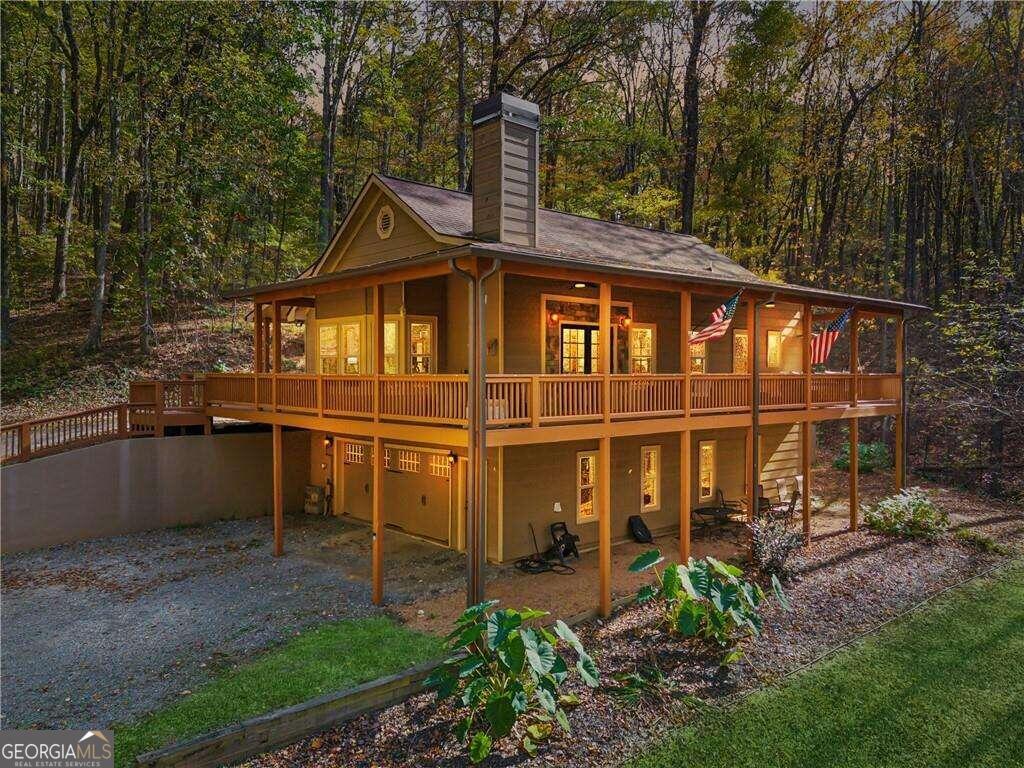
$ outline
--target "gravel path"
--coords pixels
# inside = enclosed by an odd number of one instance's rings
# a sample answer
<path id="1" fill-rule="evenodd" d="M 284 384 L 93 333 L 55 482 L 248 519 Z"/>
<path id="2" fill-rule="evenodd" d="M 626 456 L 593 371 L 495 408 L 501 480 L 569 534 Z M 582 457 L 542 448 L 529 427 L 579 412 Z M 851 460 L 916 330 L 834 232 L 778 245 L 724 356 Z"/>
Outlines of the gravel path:
<path id="1" fill-rule="evenodd" d="M 628 703 L 604 690 L 588 691 L 575 682 L 570 688 L 579 691 L 583 703 L 569 715 L 574 732 L 568 739 L 556 734 L 532 761 L 519 751 L 512 739 L 505 739 L 484 766 L 554 766 L 573 768 L 618 765 L 670 728 L 691 716 L 693 701 L 713 702 L 778 678 L 949 585 L 955 584 L 1006 558 L 958 541 L 952 533 L 965 526 L 1018 549 L 1024 544 L 1024 511 L 956 491 L 933 488 L 934 496 L 952 515 L 952 531 L 937 543 L 921 543 L 863 532 L 825 532 L 797 557 L 795 573 L 785 587 L 793 609 L 787 614 L 774 605 L 765 611 L 765 633 L 747 645 L 748 659 L 723 676 L 716 661 L 695 644 L 667 639 L 655 626 L 657 620 L 650 606 L 629 606 L 606 622 L 594 621 L 578 629 L 581 640 L 594 656 L 606 685 L 618 674 L 657 666 L 666 682 L 649 700 Z M 469 766 L 468 759 L 448 734 L 456 716 L 448 706 L 438 709 L 431 695 L 424 695 L 246 763 L 249 768 L 348 767 Z"/>
<path id="2" fill-rule="evenodd" d="M 6 556 L 2 559 L 3 619 L 0 640 L 3 727 L 102 727 L 137 716 L 196 687 L 221 668 L 280 641 L 300 629 L 331 620 L 379 614 L 371 605 L 369 584 L 369 536 L 366 528 L 334 519 L 298 516 L 286 518 L 286 555 L 280 559 L 271 556 L 272 526 L 266 518 L 147 532 Z M 458 556 L 427 545 L 388 536 L 405 564 L 386 585 L 392 601 L 411 601 L 423 589 L 425 573 L 440 573 L 443 584 L 462 585 L 462 570 Z"/>

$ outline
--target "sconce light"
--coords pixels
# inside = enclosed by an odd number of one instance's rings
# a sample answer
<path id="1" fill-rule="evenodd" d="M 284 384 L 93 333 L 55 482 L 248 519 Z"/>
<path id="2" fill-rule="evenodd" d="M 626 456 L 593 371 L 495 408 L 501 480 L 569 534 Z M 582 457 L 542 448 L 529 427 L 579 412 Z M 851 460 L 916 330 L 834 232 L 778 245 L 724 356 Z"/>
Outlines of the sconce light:
<path id="1" fill-rule="evenodd" d="M 557 325 L 559 321 L 560 317 L 559 313 L 555 311 L 551 311 L 548 316 L 549 323 L 553 325 Z"/>
<path id="2" fill-rule="evenodd" d="M 620 316 L 618 323 L 620 327 L 624 330 L 628 329 L 632 325 L 632 320 L 628 315 Z"/>
<path id="3" fill-rule="evenodd" d="M 764 304 L 763 307 L 771 309 L 775 308 L 776 304 L 775 294 L 772 294 L 769 298 Z"/>
<path id="4" fill-rule="evenodd" d="M 454 465 L 457 461 L 457 457 L 454 451 L 450 451 L 448 455 L 448 461 L 450 465 Z"/>
<path id="5" fill-rule="evenodd" d="M 562 512 L 562 507 L 560 503 L 560 502 L 555 501 L 553 505 L 553 513 L 558 514 Z"/>

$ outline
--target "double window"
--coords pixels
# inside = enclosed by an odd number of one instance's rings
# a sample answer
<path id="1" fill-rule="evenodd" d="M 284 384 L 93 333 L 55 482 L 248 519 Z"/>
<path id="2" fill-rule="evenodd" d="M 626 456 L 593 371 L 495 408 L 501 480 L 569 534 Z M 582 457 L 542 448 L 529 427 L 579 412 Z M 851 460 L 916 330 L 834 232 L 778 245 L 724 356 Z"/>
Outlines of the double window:
<path id="1" fill-rule="evenodd" d="M 344 318 L 320 320 L 317 324 L 317 373 L 329 375 L 370 373 L 373 369 L 372 336 L 372 320 L 367 317 L 348 317 Z M 437 373 L 436 347 L 437 322 L 434 316 L 406 316 L 404 326 L 400 315 L 391 315 L 384 319 L 384 373 L 390 375 L 402 373 Z"/>

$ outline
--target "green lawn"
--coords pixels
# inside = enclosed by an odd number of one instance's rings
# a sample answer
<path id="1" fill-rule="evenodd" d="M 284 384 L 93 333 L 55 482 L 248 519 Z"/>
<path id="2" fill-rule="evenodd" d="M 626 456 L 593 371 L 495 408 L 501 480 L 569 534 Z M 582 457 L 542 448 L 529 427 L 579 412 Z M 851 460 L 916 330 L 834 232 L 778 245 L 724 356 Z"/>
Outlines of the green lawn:
<path id="1" fill-rule="evenodd" d="M 225 671 L 187 696 L 134 723 L 115 727 L 115 756 L 117 766 L 130 766 L 136 755 L 261 714 L 398 671 L 442 654 L 442 639 L 412 631 L 385 617 L 335 622 L 312 629 L 249 662 Z"/>
<path id="2" fill-rule="evenodd" d="M 632 768 L 740 766 L 846 766 L 919 768 L 1024 766 L 1024 565 L 1017 564 L 1009 570 L 951 593 L 939 602 L 889 626 L 877 636 L 775 688 L 758 692 L 731 708 L 710 710 L 631 763 Z"/>

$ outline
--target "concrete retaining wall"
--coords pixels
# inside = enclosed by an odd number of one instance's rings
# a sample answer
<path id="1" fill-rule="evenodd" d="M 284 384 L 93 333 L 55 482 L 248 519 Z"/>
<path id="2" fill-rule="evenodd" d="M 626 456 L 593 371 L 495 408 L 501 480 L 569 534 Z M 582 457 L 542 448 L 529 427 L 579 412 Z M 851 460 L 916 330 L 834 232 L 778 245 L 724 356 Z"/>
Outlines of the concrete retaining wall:
<path id="1" fill-rule="evenodd" d="M 138 439 L 115 441 L 0 468 L 2 503 L 0 510 L 0 549 L 6 553 L 181 524 L 201 523 L 221 519 L 259 516 L 272 514 L 272 449 L 270 432 Z M 302 510 L 303 490 L 309 476 L 309 439 L 306 432 L 284 432 L 284 499 L 286 512 Z"/>

